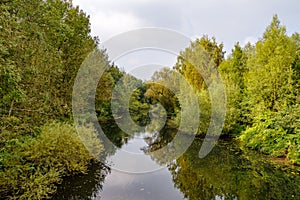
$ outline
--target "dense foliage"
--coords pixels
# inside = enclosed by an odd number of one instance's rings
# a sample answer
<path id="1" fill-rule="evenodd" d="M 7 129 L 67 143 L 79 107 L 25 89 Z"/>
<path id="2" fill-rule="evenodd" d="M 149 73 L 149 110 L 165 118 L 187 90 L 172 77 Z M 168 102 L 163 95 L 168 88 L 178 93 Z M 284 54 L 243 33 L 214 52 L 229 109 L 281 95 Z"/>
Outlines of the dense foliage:
<path id="1" fill-rule="evenodd" d="M 72 86 L 81 64 L 90 52 L 97 47 L 98 39 L 90 36 L 89 17 L 67 0 L 7 0 L 0 3 L 0 139 L 0 196 L 4 198 L 19 199 L 36 199 L 49 198 L 56 188 L 62 177 L 79 173 L 86 173 L 88 165 L 94 158 L 82 143 L 80 136 L 72 125 Z M 262 37 L 255 45 L 248 44 L 242 47 L 237 43 L 228 58 L 224 58 L 223 44 L 218 44 L 215 38 L 205 36 L 192 42 L 190 46 L 183 50 L 172 69 L 166 68 L 154 74 L 152 81 L 145 84 L 140 80 L 119 70 L 117 66 L 110 63 L 104 50 L 99 52 L 100 58 L 108 67 L 99 81 L 95 98 L 95 106 L 99 121 L 121 119 L 127 108 L 134 122 L 141 125 L 147 125 L 151 114 L 159 116 L 164 113 L 155 113 L 155 109 L 165 113 L 168 119 L 166 124 L 177 128 L 185 120 L 189 122 L 197 121 L 199 125 L 198 134 L 206 134 L 211 118 L 211 95 L 208 88 L 212 86 L 216 78 L 211 72 L 215 69 L 219 71 L 226 87 L 227 95 L 227 113 L 223 131 L 223 135 L 235 135 L 248 147 L 274 156 L 287 158 L 291 163 L 300 164 L 300 36 L 298 32 L 288 37 L 285 27 L 280 24 L 278 17 L 275 16 Z M 93 147 L 93 155 L 99 155 L 104 148 L 96 138 L 96 129 L 91 125 L 80 130 L 89 139 L 88 144 Z M 195 93 L 201 113 L 199 118 L 188 115 L 181 119 L 181 109 L 190 103 Z M 172 166 L 175 182 L 177 178 L 182 179 L 180 174 L 192 164 L 188 159 L 182 158 L 176 162 L 183 166 L 179 170 Z M 135 88 L 130 98 L 123 87 L 115 88 L 117 84 L 130 88 Z M 122 136 L 110 134 L 108 138 L 116 137 L 122 145 Z M 181 74 L 188 84 L 184 84 L 176 74 Z M 159 103 L 166 109 L 161 111 L 159 106 L 151 106 Z M 116 108 L 115 116 L 112 116 L 111 106 Z M 168 143 L 167 139 L 162 136 L 156 138 Z M 153 108 L 152 113 L 148 114 L 149 108 Z M 192 131 L 187 129 L 182 131 L 187 133 Z M 151 140 L 151 145 L 159 143 Z M 187 195 L 193 200 L 192 193 Z M 155 150 L 160 145 L 151 147 Z M 129 100 L 129 108 L 127 103 L 124 99 Z M 117 96 L 112 97 L 114 91 Z M 156 127 L 147 127 L 152 130 Z"/>
<path id="2" fill-rule="evenodd" d="M 63 176 L 86 172 L 87 167 L 93 158 L 83 145 L 74 127 L 70 125 L 71 117 L 72 86 L 77 72 L 83 60 L 91 50 L 95 48 L 98 41 L 90 36 L 90 30 L 89 17 L 77 7 L 73 7 L 70 1 L 51 0 L 47 1 L 39 0 L 28 1 L 24 0 L 9 0 L 0 2 L 0 119 L 0 189 L 1 198 L 22 199 L 39 199 L 46 198 L 56 190 L 56 186 Z M 96 136 L 95 130 L 91 127 L 81 131 L 92 138 Z M 94 142 L 95 152 L 99 154 L 102 150 L 102 145 Z M 103 60 L 107 57 L 103 55 Z"/>
<path id="3" fill-rule="evenodd" d="M 212 106 L 211 95 L 208 89 L 215 80 L 212 70 L 217 69 L 220 73 L 226 88 L 227 102 L 226 118 L 222 135 L 233 135 L 238 136 L 245 145 L 259 151 L 279 157 L 286 157 L 292 163 L 300 164 L 300 149 L 299 140 L 300 136 L 299 93 L 299 61 L 300 37 L 297 32 L 291 36 L 286 35 L 286 27 L 281 25 L 276 14 L 271 23 L 266 29 L 262 37 L 255 45 L 249 44 L 242 47 L 237 43 L 227 59 L 224 58 L 223 45 L 216 42 L 215 38 L 210 39 L 206 36 L 192 42 L 191 45 L 181 52 L 175 65 L 172 70 L 162 70 L 154 75 L 153 79 L 162 82 L 168 80 L 172 91 L 178 91 L 177 96 L 162 87 L 154 84 L 148 84 L 148 89 L 145 95 L 149 98 L 159 101 L 165 106 L 169 117 L 169 121 L 175 122 L 175 126 L 180 124 L 180 109 L 183 107 L 177 101 L 182 97 L 187 100 L 191 97 L 180 86 L 175 89 L 171 87 L 182 85 L 173 75 L 174 70 L 182 75 L 185 79 L 193 88 L 198 98 L 199 106 L 201 113 L 199 120 L 199 127 L 198 134 L 205 134 L 210 123 L 212 114 L 211 112 Z M 192 120 L 192 116 L 187 120 Z"/>
<path id="4" fill-rule="evenodd" d="M 64 176 L 72 175 L 78 173 L 86 173 L 87 167 L 104 148 L 99 141 L 92 125 L 77 128 L 81 129 L 79 136 L 72 124 L 72 96 L 73 84 L 78 70 L 89 53 L 97 47 L 98 39 L 91 37 L 89 18 L 84 12 L 73 6 L 71 1 L 63 0 L 35 0 L 31 1 L 19 0 L 9 0 L 0 3 L 0 93 L 0 124 L 1 128 L 0 139 L 0 196 L 4 198 L 33 199 L 49 198 L 56 190 L 56 186 Z M 139 83 L 141 87 L 136 89 L 131 99 L 130 113 L 136 123 L 146 124 L 148 104 L 143 96 L 145 90 L 140 81 L 121 71 L 114 65 L 109 62 L 104 50 L 100 50 L 98 59 L 108 67 L 99 81 L 95 98 L 96 102 L 95 108 L 100 121 L 105 121 L 113 119 L 111 111 L 111 102 L 118 103 L 118 99 L 112 102 L 111 95 L 113 90 L 118 81 L 124 76 Z M 120 109 L 119 114 L 122 115 L 122 105 L 118 105 Z M 83 146 L 81 140 L 84 140 L 87 146 Z M 119 91 L 118 95 L 122 95 L 122 91 Z M 143 108 L 144 112 L 139 111 Z"/>
<path id="5" fill-rule="evenodd" d="M 0 174 L 1 198 L 34 199 L 40 199 L 50 197 L 50 194 L 54 193 L 56 190 L 57 183 L 60 183 L 63 176 L 72 175 L 79 173 L 85 173 L 90 162 L 94 158 L 82 143 L 75 128 L 69 124 L 59 123 L 51 123 L 41 127 L 41 133 L 35 138 L 30 137 L 22 138 L 17 138 L 9 140 L 1 150 L 1 161 L 0 165 L 1 169 Z M 95 140 L 94 139 L 93 145 L 99 155 L 102 150 L 102 145 Z M 92 127 L 89 129 L 85 129 L 84 132 L 91 136 L 96 137 L 96 132 Z"/>
<path id="6" fill-rule="evenodd" d="M 225 80 L 227 86 L 228 104 L 228 116 L 226 125 L 229 131 L 243 130 L 239 137 L 244 143 L 247 146 L 271 155 L 286 157 L 293 163 L 299 163 L 300 156 L 299 152 L 300 148 L 299 143 L 300 134 L 299 95 L 299 35 L 295 34 L 291 36 L 287 36 L 285 27 L 281 25 L 277 16 L 274 16 L 272 22 L 266 29 L 262 37 L 254 46 L 246 45 L 243 49 L 237 44 L 228 60 L 224 62 L 220 68 Z"/>

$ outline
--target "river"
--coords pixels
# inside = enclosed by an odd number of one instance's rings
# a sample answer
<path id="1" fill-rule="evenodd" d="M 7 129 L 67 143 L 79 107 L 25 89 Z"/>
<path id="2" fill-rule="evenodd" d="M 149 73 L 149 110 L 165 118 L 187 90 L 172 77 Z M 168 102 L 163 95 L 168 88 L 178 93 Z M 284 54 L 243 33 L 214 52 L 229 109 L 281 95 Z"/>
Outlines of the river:
<path id="1" fill-rule="evenodd" d="M 272 158 L 241 147 L 239 143 L 233 139 L 220 139 L 217 144 L 209 155 L 202 159 L 197 156 L 202 143 L 202 139 L 195 139 L 184 154 L 171 162 L 165 163 L 165 159 L 163 155 L 157 154 L 151 154 L 151 152 L 169 143 L 177 132 L 175 129 L 164 129 L 158 135 L 150 136 L 145 133 L 140 133 L 130 137 L 117 128 L 108 128 L 109 138 L 115 143 L 115 149 L 106 156 L 105 164 L 95 163 L 91 166 L 88 174 L 73 177 L 65 178 L 62 184 L 58 187 L 58 191 L 54 199 L 92 199 L 115 200 L 172 200 L 187 199 L 191 200 L 212 199 L 300 199 L 300 168 L 286 164 L 278 159 L 272 159 Z M 123 152 L 130 152 L 140 157 L 138 162 L 130 161 Z M 142 172 L 141 169 L 146 169 L 146 173 L 130 173 L 133 172 Z"/>

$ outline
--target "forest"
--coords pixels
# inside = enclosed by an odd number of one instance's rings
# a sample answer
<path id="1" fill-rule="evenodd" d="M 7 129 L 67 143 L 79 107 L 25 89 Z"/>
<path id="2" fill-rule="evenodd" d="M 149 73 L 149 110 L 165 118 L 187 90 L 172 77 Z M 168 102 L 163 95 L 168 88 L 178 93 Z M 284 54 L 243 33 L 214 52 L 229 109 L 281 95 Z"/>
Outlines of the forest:
<path id="1" fill-rule="evenodd" d="M 90 164 L 98 161 L 83 145 L 73 124 L 72 109 L 72 91 L 77 72 L 85 58 L 101 43 L 97 37 L 92 37 L 89 16 L 84 12 L 67 0 L 5 0 L 0 3 L 0 150 L 0 199 L 36 199 L 51 198 L 64 177 L 87 173 Z M 131 97 L 130 106 L 130 114 L 136 123 L 145 125 L 150 122 L 148 112 L 151 106 L 158 102 L 165 108 L 167 115 L 167 126 L 178 129 L 180 124 L 181 107 L 180 102 L 189 103 L 190 96 L 187 91 L 174 74 L 181 74 L 192 87 L 198 99 L 198 105 L 202 112 L 199 118 L 189 117 L 184 120 L 191 121 L 196 120 L 199 125 L 197 137 L 204 136 L 208 128 L 211 115 L 211 99 L 208 89 L 215 78 L 209 74 L 215 68 L 220 74 L 226 89 L 227 102 L 226 107 L 226 116 L 222 137 L 235 137 L 241 146 L 278 158 L 284 159 L 291 165 L 300 165 L 300 33 L 288 34 L 285 26 L 280 23 L 279 16 L 275 15 L 257 43 L 241 46 L 238 42 L 226 56 L 223 44 L 217 42 L 216 38 L 206 35 L 193 41 L 179 53 L 176 64 L 155 72 L 150 82 L 144 82 L 128 74 L 110 61 L 105 49 L 98 50 L 102 60 L 108 67 L 98 84 L 95 100 L 95 107 L 99 121 L 104 124 L 115 120 L 111 110 L 111 102 L 116 102 L 117 113 L 121 118 L 123 111 L 122 96 L 118 96 L 117 101 L 111 101 L 113 87 L 123 77 L 122 81 L 139 85 Z M 99 140 L 93 140 L 98 134 L 92 124 L 83 130 L 90 139 L 96 155 L 100 155 L 106 148 Z M 155 83 L 163 82 L 169 80 L 176 84 L 168 85 L 172 90 Z M 199 70 L 206 74 L 208 82 L 198 73 Z M 190 134 L 191 130 L 183 130 L 186 134 Z M 173 91 L 177 91 L 177 96 Z"/>

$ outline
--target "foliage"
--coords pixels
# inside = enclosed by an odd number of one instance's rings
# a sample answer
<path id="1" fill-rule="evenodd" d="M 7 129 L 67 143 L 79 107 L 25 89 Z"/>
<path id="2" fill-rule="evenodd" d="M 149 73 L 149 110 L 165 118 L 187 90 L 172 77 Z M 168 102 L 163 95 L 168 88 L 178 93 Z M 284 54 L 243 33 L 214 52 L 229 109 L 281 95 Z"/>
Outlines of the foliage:
<path id="1" fill-rule="evenodd" d="M 95 103 L 95 107 L 99 121 L 103 121 L 114 118 L 113 117 L 111 111 L 111 96 L 114 88 L 116 84 L 125 74 L 125 73 L 119 70 L 116 66 L 112 65 L 107 71 L 105 71 L 101 77 L 96 90 Z"/>
<path id="2" fill-rule="evenodd" d="M 147 124 L 149 120 L 148 113 L 149 109 L 149 105 L 146 98 L 145 98 L 144 94 L 146 90 L 146 86 L 144 86 L 142 81 L 133 76 L 129 74 L 123 73 L 119 80 L 115 84 L 113 89 L 111 93 L 114 94 L 110 97 L 110 101 L 112 108 L 108 107 L 114 111 L 114 118 L 126 126 L 130 123 L 127 123 L 128 118 L 132 118 L 133 122 L 139 125 L 143 125 L 143 126 Z M 127 128 L 131 129 L 130 127 Z"/>
<path id="3" fill-rule="evenodd" d="M 292 64 L 295 59 L 295 50 L 290 38 L 286 34 L 286 30 L 284 26 L 281 26 L 277 16 L 274 16 L 272 23 L 267 28 L 262 39 L 258 41 L 255 48 L 256 54 L 255 58 L 249 67 L 249 71 L 246 78 L 247 90 L 247 97 L 250 105 L 252 105 L 252 111 L 254 115 L 261 110 L 268 109 L 274 111 L 278 110 L 282 107 L 291 104 L 293 100 L 293 75 Z"/>
<path id="4" fill-rule="evenodd" d="M 240 138 L 248 147 L 276 156 L 281 156 L 289 158 L 292 163 L 299 163 L 299 104 L 297 101 L 298 92 L 297 87 L 298 78 L 297 71 L 297 39 L 296 35 L 289 37 L 286 34 L 286 28 L 280 25 L 279 18 L 275 15 L 271 23 L 267 28 L 261 40 L 256 43 L 255 50 L 255 55 L 248 63 L 248 71 L 245 76 L 245 84 L 246 88 L 244 101 L 248 106 L 249 113 L 248 117 L 252 122 L 242 134 Z"/>
<path id="5" fill-rule="evenodd" d="M 240 134 L 240 138 L 247 147 L 275 156 L 287 157 L 291 163 L 299 163 L 299 79 L 299 34 L 296 33 L 291 36 L 286 35 L 286 27 L 281 25 L 277 15 L 275 15 L 271 23 L 266 29 L 262 37 L 254 46 L 249 44 L 242 48 L 237 44 L 227 59 L 221 64 L 219 68 L 227 88 L 227 114 L 224 132 L 225 131 L 232 134 Z"/>
<path id="6" fill-rule="evenodd" d="M 229 56 L 225 61 L 220 64 L 219 70 L 222 76 L 224 82 L 226 86 L 227 102 L 227 108 L 225 125 L 223 131 L 228 133 L 229 132 L 233 133 L 239 132 L 243 125 L 247 124 L 245 107 L 243 100 L 245 92 L 245 75 L 248 70 L 246 65 L 248 57 L 246 50 L 240 47 L 239 43 L 237 43 Z"/>
<path id="7" fill-rule="evenodd" d="M 147 83 L 146 84 L 147 89 L 145 93 L 145 97 L 149 99 L 150 104 L 155 104 L 159 103 L 165 108 L 168 119 L 173 119 L 176 115 L 178 110 L 179 104 L 176 94 L 178 94 L 180 89 L 180 88 L 177 87 L 180 86 L 180 82 L 178 78 L 175 76 L 174 71 L 167 68 L 164 68 L 160 71 L 155 72 L 153 76 L 151 81 Z"/>
<path id="8" fill-rule="evenodd" d="M 299 151 L 300 134 L 299 130 L 300 122 L 300 118 L 299 116 L 300 106 L 296 105 L 291 108 L 289 108 L 280 112 L 270 112 L 263 113 L 256 118 L 255 122 L 252 126 L 247 128 L 240 137 L 241 141 L 243 141 L 245 145 L 252 148 L 274 156 L 281 157 L 286 157 L 293 163 L 300 164 L 299 160 L 300 156 Z"/>
<path id="9" fill-rule="evenodd" d="M 7 1 L 0 4 L 1 18 L 0 47 L 1 79 L 0 94 L 4 97 L 1 101 L 1 114 L 10 116 L 11 115 L 18 117 L 26 116 L 39 125 L 43 124 L 51 116 L 52 119 L 59 118 L 69 119 L 71 112 L 71 103 L 72 87 L 77 71 L 83 60 L 90 51 L 95 48 L 97 41 L 90 36 L 90 31 L 89 18 L 78 8 L 73 7 L 70 1 L 50 1 L 34 0 L 29 2 L 24 0 L 17 0 L 13 1 Z"/>
<path id="10" fill-rule="evenodd" d="M 218 45 L 214 37 L 211 41 L 206 35 L 201 38 L 191 42 L 190 46 L 185 49 L 185 50 L 181 52 L 177 59 L 177 62 L 173 68 L 178 72 L 183 75 L 188 82 L 198 91 L 207 87 L 208 87 L 213 78 L 212 75 L 212 70 L 218 68 L 224 58 L 223 44 Z"/>
<path id="11" fill-rule="evenodd" d="M 217 81 L 217 70 L 220 66 L 224 59 L 223 44 L 217 44 L 216 40 L 214 37 L 210 40 L 207 36 L 203 36 L 203 37 L 192 42 L 184 51 L 180 52 L 180 56 L 178 56 L 177 62 L 173 68 L 177 72 L 181 74 L 185 79 L 192 87 L 198 99 L 198 104 L 200 112 L 200 119 L 194 119 L 192 113 L 188 120 L 199 120 L 199 127 L 198 134 L 205 134 L 208 128 L 211 121 L 212 113 L 212 103 L 211 99 L 213 94 L 211 94 L 212 90 L 208 90 L 208 88 L 216 87 L 214 86 Z M 188 90 L 184 89 L 179 91 L 179 96 L 184 98 L 189 99 L 190 95 L 186 91 Z M 181 115 L 177 115 L 177 119 L 179 119 Z M 215 93 L 218 89 L 214 88 Z M 217 117 L 219 115 L 215 113 Z M 217 110 L 221 112 L 221 110 Z"/>
<path id="12" fill-rule="evenodd" d="M 145 91 L 146 93 L 146 88 L 143 84 L 142 86 L 133 91 L 129 101 L 129 112 L 131 116 L 131 117 L 136 123 L 144 126 L 148 124 L 149 120 L 149 116 L 148 114 L 150 107 L 150 106 L 147 100 L 144 95 Z"/>
<path id="13" fill-rule="evenodd" d="M 40 135 L 36 138 L 16 138 L 6 142 L 4 148 L 1 149 L 1 160 L 0 165 L 1 169 L 0 174 L 0 180 L 1 188 L 0 193 L 2 197 L 13 199 L 37 199 L 48 198 L 51 194 L 55 192 L 57 183 L 59 183 L 63 176 L 79 173 L 85 173 L 90 162 L 94 158 L 85 147 L 79 137 L 75 128 L 69 124 L 61 123 L 51 123 L 41 127 Z M 84 132 L 92 137 L 96 134 L 94 129 L 92 128 L 85 128 Z M 98 155 L 102 150 L 102 145 L 94 141 L 93 145 L 98 151 Z"/>
<path id="14" fill-rule="evenodd" d="M 72 87 L 78 70 L 88 53 L 96 47 L 98 40 L 90 35 L 90 25 L 89 18 L 84 12 L 73 6 L 71 1 L 63 0 L 48 1 L 38 0 L 28 1 L 24 0 L 2 1 L 0 7 L 0 119 L 0 194 L 2 198 L 39 199 L 45 198 L 55 191 L 56 186 L 63 176 L 86 172 L 86 167 L 92 158 L 79 139 L 74 128 L 70 125 L 61 123 L 45 124 L 52 120 L 65 121 L 71 122 Z M 92 128 L 87 127 L 83 132 L 96 142 Z M 96 147 L 101 147 L 101 145 L 97 143 L 86 143 Z M 93 154 L 99 152 L 102 148 L 93 148 Z M 103 51 L 103 60 L 108 62 Z"/>

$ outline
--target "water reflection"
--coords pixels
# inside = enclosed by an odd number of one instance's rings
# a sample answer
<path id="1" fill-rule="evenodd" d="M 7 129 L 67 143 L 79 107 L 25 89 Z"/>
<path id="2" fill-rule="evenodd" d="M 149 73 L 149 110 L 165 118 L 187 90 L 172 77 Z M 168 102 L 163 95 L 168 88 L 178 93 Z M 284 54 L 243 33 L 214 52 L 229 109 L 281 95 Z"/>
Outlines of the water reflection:
<path id="1" fill-rule="evenodd" d="M 300 177 L 298 172 L 290 169 L 286 169 L 282 166 L 271 164 L 265 161 L 266 157 L 254 153 L 250 151 L 242 151 L 232 140 L 228 141 L 219 141 L 219 143 L 208 156 L 203 159 L 198 159 L 198 154 L 201 143 L 200 141 L 195 141 L 185 154 L 169 166 L 169 170 L 171 171 L 175 187 L 179 189 L 184 194 L 185 198 L 192 200 L 207 199 L 295 199 L 299 199 L 300 185 Z"/>
<path id="2" fill-rule="evenodd" d="M 103 183 L 106 176 L 106 175 L 110 173 L 110 169 L 100 163 L 94 163 L 89 166 L 89 169 L 88 173 L 83 175 L 71 177 L 66 177 L 63 181 L 63 182 L 58 188 L 58 190 L 53 199 L 58 200 L 64 200 L 62 199 L 71 200 L 92 199 L 97 198 L 99 192 L 102 191 L 103 187 Z"/>
<path id="3" fill-rule="evenodd" d="M 200 199 L 300 199 L 300 171 L 299 167 L 292 168 L 277 164 L 272 164 L 265 159 L 270 158 L 247 150 L 241 150 L 239 145 L 233 140 L 220 140 L 211 153 L 203 159 L 198 158 L 198 153 L 202 143 L 200 139 L 195 140 L 185 153 L 177 159 L 170 162 L 166 162 L 168 156 L 172 152 L 166 152 L 163 154 L 155 153 L 159 149 L 169 144 L 176 134 L 178 130 L 170 129 L 164 129 L 158 134 L 150 135 L 140 134 L 135 138 L 122 133 L 119 129 L 109 127 L 106 130 L 107 136 L 113 139 L 116 137 L 118 146 L 108 155 L 106 155 L 106 160 L 111 166 L 117 162 L 131 168 L 144 165 L 146 167 L 150 163 L 158 167 L 168 166 L 156 172 L 141 174 L 131 174 L 113 170 L 110 171 L 102 166 L 94 166 L 91 170 L 88 175 L 67 179 L 60 188 L 57 199 L 94 199 L 115 200 L 121 199 L 126 200 L 179 199 L 199 200 Z M 143 157 L 145 163 L 130 163 L 126 157 L 122 156 L 122 151 L 129 151 Z"/>
<path id="4" fill-rule="evenodd" d="M 121 149 L 117 149 L 115 154 L 106 158 L 106 164 L 113 169 L 119 171 L 127 173 L 145 173 L 155 171 L 161 169 L 163 166 L 151 159 L 151 156 L 144 154 L 143 149 L 148 145 L 142 137 L 148 137 L 147 134 L 142 135 L 138 134 L 140 135 L 136 138 L 133 138 L 123 145 Z"/>
<path id="5" fill-rule="evenodd" d="M 102 192 L 99 192 L 98 196 L 105 200 L 179 200 L 183 199 L 183 194 L 178 190 L 174 188 L 171 175 L 165 167 L 164 169 L 157 171 L 153 173 L 139 174 L 130 174 L 122 173 L 117 171 L 113 171 L 106 179 Z"/>

